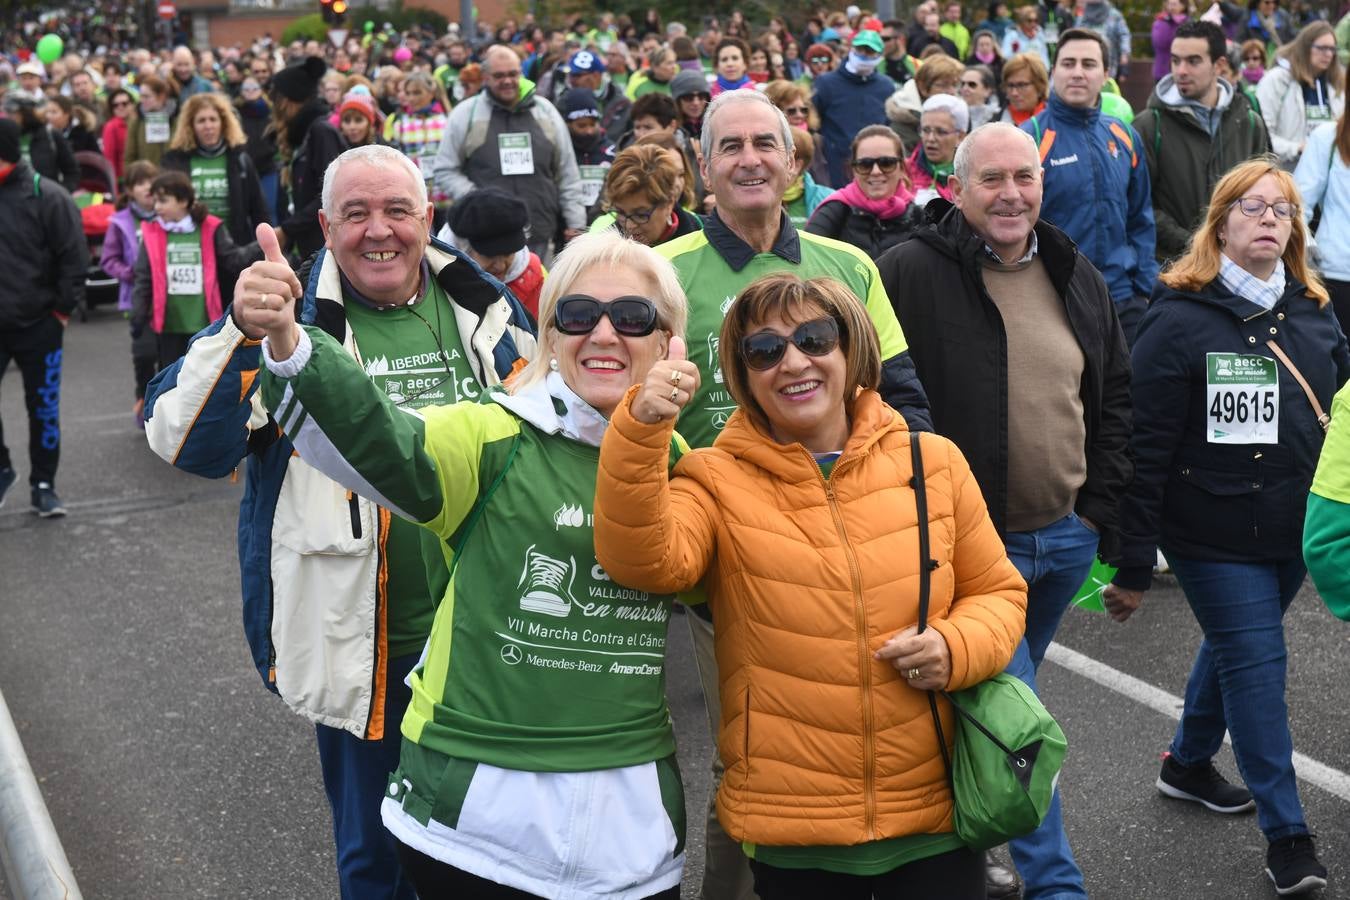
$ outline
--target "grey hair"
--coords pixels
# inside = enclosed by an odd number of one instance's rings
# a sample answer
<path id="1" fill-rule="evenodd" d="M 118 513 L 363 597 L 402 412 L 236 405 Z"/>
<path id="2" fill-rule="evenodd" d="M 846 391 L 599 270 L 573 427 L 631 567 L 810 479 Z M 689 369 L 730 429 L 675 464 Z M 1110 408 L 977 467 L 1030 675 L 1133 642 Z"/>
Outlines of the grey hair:
<path id="1" fill-rule="evenodd" d="M 753 90 L 737 89 L 723 92 L 713 99 L 705 113 L 700 137 L 702 157 L 705 161 L 711 158 L 713 141 L 712 132 L 712 124 L 714 116 L 723 109 L 734 104 L 756 102 L 760 103 L 773 112 L 778 122 L 786 153 L 789 158 L 794 154 L 794 144 L 790 126 L 783 112 L 764 94 Z"/>
<path id="2" fill-rule="evenodd" d="M 322 210 L 329 216 L 333 216 L 333 189 L 340 167 L 353 162 L 361 162 L 382 169 L 399 168 L 411 175 L 415 186 L 415 199 L 420 209 L 426 206 L 428 199 L 424 177 L 416 164 L 401 151 L 386 145 L 371 144 L 347 150 L 335 158 L 325 170 L 321 194 Z"/>
<path id="3" fill-rule="evenodd" d="M 969 184 L 971 157 L 978 135 L 997 132 L 1017 135 L 1025 140 L 1032 152 L 1039 159 L 1039 152 L 1034 138 L 1028 133 L 1007 122 L 989 122 L 975 129 L 958 145 L 953 162 L 953 174 L 964 186 Z"/>
<path id="4" fill-rule="evenodd" d="M 688 308 L 686 297 L 672 263 L 652 248 L 621 236 L 613 228 L 583 235 L 568 243 L 551 264 L 539 298 L 538 341 L 535 356 L 510 384 L 509 391 L 516 393 L 544 379 L 550 370 L 550 361 L 555 355 L 560 335 L 555 324 L 554 309 L 561 298 L 571 292 L 574 284 L 584 275 L 597 270 L 612 269 L 633 273 L 647 282 L 655 294 L 650 298 L 657 308 L 658 328 L 683 337 L 687 326 Z"/>

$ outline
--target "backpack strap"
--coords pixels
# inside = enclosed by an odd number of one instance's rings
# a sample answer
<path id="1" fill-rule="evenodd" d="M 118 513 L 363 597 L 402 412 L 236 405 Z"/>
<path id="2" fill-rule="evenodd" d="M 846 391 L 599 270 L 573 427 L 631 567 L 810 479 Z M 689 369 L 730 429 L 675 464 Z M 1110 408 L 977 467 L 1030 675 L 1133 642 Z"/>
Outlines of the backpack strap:
<path id="1" fill-rule="evenodd" d="M 1161 139 L 1161 117 L 1159 108 L 1153 107 L 1151 110 L 1155 122 L 1154 135 L 1154 145 L 1155 159 L 1159 159 Z"/>
<path id="2" fill-rule="evenodd" d="M 926 628 L 931 589 L 931 572 L 936 564 L 931 558 L 930 543 L 930 534 L 926 496 L 925 478 L 919 432 L 910 432 L 910 446 L 913 475 L 910 483 L 914 493 L 919 539 L 919 603 L 918 632 L 922 633 Z M 927 691 L 931 714 L 934 724 L 949 786 L 952 784 L 952 765 L 937 704 L 935 690 Z"/>

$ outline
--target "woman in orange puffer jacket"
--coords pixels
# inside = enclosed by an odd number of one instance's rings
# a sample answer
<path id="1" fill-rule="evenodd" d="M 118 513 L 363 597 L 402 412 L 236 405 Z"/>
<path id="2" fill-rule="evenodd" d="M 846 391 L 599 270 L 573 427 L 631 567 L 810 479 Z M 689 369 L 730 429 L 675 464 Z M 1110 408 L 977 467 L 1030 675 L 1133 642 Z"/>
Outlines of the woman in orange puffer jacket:
<path id="1" fill-rule="evenodd" d="M 968 465 L 955 445 L 936 434 L 924 437 L 924 467 L 933 560 L 929 629 L 918 634 L 919 539 L 908 428 L 876 393 L 880 367 L 878 342 L 861 303 L 838 281 L 785 274 L 764 277 L 747 288 L 727 312 L 718 353 L 727 388 L 739 406 L 712 448 L 687 453 L 667 480 L 666 466 L 675 419 L 698 381 L 697 368 L 683 359 L 681 342 L 616 409 L 603 441 L 595 510 L 596 558 L 614 581 L 648 591 L 685 591 L 702 582 L 714 616 L 722 711 L 718 743 L 726 771 L 717 799 L 719 819 L 729 835 L 745 844 L 761 900 L 829 896 L 984 898 L 984 859 L 952 834 L 952 803 L 926 690 L 961 690 L 1002 672 L 1024 630 L 1026 586 L 1004 551 Z M 956 732 L 948 704 L 942 704 L 944 734 Z"/>

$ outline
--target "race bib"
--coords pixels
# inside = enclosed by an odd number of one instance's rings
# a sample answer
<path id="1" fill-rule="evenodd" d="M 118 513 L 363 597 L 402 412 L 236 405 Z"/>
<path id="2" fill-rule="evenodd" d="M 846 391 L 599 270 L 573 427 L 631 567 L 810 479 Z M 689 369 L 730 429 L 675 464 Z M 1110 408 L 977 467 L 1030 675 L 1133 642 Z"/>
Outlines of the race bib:
<path id="1" fill-rule="evenodd" d="M 1277 361 L 1264 356 L 1229 353 L 1208 353 L 1207 358 L 1206 426 L 1208 442 L 1226 444 L 1277 444 L 1280 400 Z"/>
<path id="2" fill-rule="evenodd" d="M 608 167 L 597 165 L 583 165 L 579 167 L 582 185 L 583 201 L 585 206 L 589 207 L 596 203 L 602 190 Z"/>
<path id="3" fill-rule="evenodd" d="M 157 144 L 168 143 L 170 139 L 170 127 L 168 116 L 161 112 L 146 113 L 145 124 L 145 132 L 146 142 L 150 144 Z"/>
<path id="4" fill-rule="evenodd" d="M 197 296 L 203 294 L 203 280 L 200 248 L 192 245 L 172 246 L 168 249 L 167 261 L 167 276 L 168 294 L 178 296 Z"/>
<path id="5" fill-rule="evenodd" d="M 531 137 L 529 133 L 498 134 L 499 156 L 502 175 L 534 175 L 534 165 L 532 151 Z"/>

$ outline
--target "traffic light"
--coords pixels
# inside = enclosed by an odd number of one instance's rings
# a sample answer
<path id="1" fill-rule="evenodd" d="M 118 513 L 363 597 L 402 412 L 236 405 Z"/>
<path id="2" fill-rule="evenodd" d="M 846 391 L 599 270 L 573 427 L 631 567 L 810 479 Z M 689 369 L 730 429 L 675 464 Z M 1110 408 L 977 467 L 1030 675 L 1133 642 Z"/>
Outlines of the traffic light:
<path id="1" fill-rule="evenodd" d="M 334 0 L 320 0 L 322 19 L 325 23 L 330 25 L 334 23 L 335 15 L 333 8 Z"/>
<path id="2" fill-rule="evenodd" d="M 333 0 L 331 6 L 335 25 L 342 26 L 345 21 L 345 14 L 348 9 L 348 4 L 347 0 Z"/>

